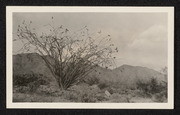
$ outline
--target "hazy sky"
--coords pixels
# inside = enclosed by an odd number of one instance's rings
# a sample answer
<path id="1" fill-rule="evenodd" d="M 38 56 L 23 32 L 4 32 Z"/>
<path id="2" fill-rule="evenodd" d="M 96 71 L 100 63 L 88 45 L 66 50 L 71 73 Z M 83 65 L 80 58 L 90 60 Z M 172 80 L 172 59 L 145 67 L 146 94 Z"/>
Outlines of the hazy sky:
<path id="1" fill-rule="evenodd" d="M 151 68 L 158 70 L 163 67 L 167 65 L 167 14 L 165 13 L 13 13 L 13 29 L 14 33 L 17 29 L 19 23 L 20 25 L 24 20 L 33 22 L 33 26 L 39 31 L 43 29 L 45 25 L 51 22 L 51 17 L 54 16 L 54 23 L 57 25 L 62 25 L 66 27 L 72 31 L 75 31 L 82 28 L 82 27 L 87 26 L 91 32 L 95 32 L 101 30 L 105 34 L 110 34 L 112 38 L 112 42 L 118 47 L 119 51 L 116 62 L 117 66 L 121 65 L 126 64 L 137 66 L 143 66 Z M 17 50 L 20 50 L 21 44 L 17 42 L 13 42 L 13 52 L 14 54 L 18 53 Z M 14 34 L 13 37 L 17 37 Z"/>

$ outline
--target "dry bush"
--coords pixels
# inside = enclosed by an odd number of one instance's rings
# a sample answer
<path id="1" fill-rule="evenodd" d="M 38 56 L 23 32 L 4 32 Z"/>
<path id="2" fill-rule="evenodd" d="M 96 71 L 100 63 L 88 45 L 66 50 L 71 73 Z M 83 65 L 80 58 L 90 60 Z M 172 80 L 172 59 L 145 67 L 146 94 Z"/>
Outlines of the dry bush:
<path id="1" fill-rule="evenodd" d="M 162 101 L 167 99 L 167 83 L 165 82 L 160 82 L 160 83 L 156 80 L 158 79 L 152 78 L 150 81 L 146 82 L 138 81 L 137 84 L 137 88 L 141 90 L 142 91 L 141 96 L 145 97 L 149 96 L 147 97 L 152 97 L 156 98 L 154 100 L 158 102 L 164 102 Z"/>
<path id="2" fill-rule="evenodd" d="M 167 91 L 162 91 L 159 93 L 157 93 L 153 95 L 153 101 L 158 102 L 167 102 Z"/>
<path id="3" fill-rule="evenodd" d="M 17 33 L 17 38 L 13 42 L 20 40 L 24 45 L 20 51 L 27 52 L 35 52 L 39 53 L 49 69 L 56 80 L 59 86 L 62 90 L 66 89 L 78 83 L 83 79 L 97 66 L 102 66 L 104 67 L 113 66 L 115 57 L 112 54 L 119 51 L 111 42 L 110 34 L 106 36 L 102 35 L 101 31 L 96 33 L 91 33 L 86 26 L 76 32 L 72 32 L 68 29 L 63 27 L 62 25 L 58 26 L 51 26 L 55 24 L 49 24 L 46 29 L 49 31 L 44 31 L 40 36 L 34 27 L 32 27 L 32 20 L 28 23 L 24 22 L 18 26 Z M 53 23 L 54 18 L 52 18 L 52 23 Z"/>
<path id="4" fill-rule="evenodd" d="M 89 84 L 91 86 L 99 83 L 100 81 L 100 79 L 98 77 L 94 76 L 90 77 L 85 80 L 85 83 Z"/>
<path id="5" fill-rule="evenodd" d="M 122 103 L 129 103 L 130 101 L 130 99 L 128 95 L 124 95 L 117 93 L 113 93 L 115 94 L 112 94 L 109 101 L 111 102 Z"/>
<path id="6" fill-rule="evenodd" d="M 15 86 L 17 87 L 13 87 L 13 93 L 26 93 L 30 91 L 30 88 L 27 86 Z"/>
<path id="7" fill-rule="evenodd" d="M 136 84 L 137 84 L 137 88 L 141 90 L 146 94 L 147 94 L 147 95 L 156 93 L 160 91 L 160 88 L 158 84 L 157 79 L 153 78 L 151 80 L 146 82 L 139 80 L 138 80 Z"/>
<path id="8" fill-rule="evenodd" d="M 49 79 L 45 76 L 41 74 L 37 74 L 33 73 L 31 74 L 19 74 L 13 75 L 13 86 L 25 86 L 29 85 L 29 83 L 35 82 L 40 85 L 47 85 L 49 83 Z"/>
<path id="9" fill-rule="evenodd" d="M 102 92 L 101 91 L 98 87 L 99 86 L 95 85 L 90 86 L 86 84 L 82 84 L 80 85 L 76 86 L 78 85 L 73 86 L 67 90 L 65 90 L 61 96 L 62 96 L 62 98 L 69 100 L 72 102 L 97 102 L 107 100 L 107 98 L 106 98 L 104 93 Z"/>
<path id="10" fill-rule="evenodd" d="M 110 86 L 108 81 L 101 81 L 98 85 L 98 87 L 102 90 Z"/>
<path id="11" fill-rule="evenodd" d="M 21 74 L 13 75 L 13 86 L 15 91 L 16 89 L 16 92 L 23 92 L 21 93 L 25 92 L 23 93 L 28 92 L 35 92 L 40 85 L 48 85 L 49 83 L 49 79 L 41 74 L 36 74 L 32 73 L 34 74 Z"/>
<path id="12" fill-rule="evenodd" d="M 52 96 L 58 96 L 60 92 L 59 91 L 57 88 L 58 87 L 56 87 L 51 84 L 47 84 L 49 85 L 41 85 L 36 89 L 36 93 L 39 94 L 49 95 Z"/>

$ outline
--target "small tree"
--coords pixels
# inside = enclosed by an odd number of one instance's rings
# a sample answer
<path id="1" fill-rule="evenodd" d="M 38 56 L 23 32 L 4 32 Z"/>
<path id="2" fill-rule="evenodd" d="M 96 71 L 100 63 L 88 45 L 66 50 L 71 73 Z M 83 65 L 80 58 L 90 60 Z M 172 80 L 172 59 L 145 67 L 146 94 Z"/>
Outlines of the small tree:
<path id="1" fill-rule="evenodd" d="M 69 30 L 61 25 L 56 27 L 51 26 L 55 24 L 47 24 L 49 25 L 45 27 L 48 27 L 49 31 L 46 31 L 41 34 L 39 34 L 36 30 L 32 28 L 32 22 L 26 23 L 25 20 L 22 24 L 18 25 L 17 34 L 18 38 L 13 40 L 15 41 L 18 40 L 22 41 L 24 45 L 21 50 L 23 50 L 23 52 L 33 51 L 34 52 L 38 52 L 42 58 L 45 62 L 47 66 L 56 80 L 58 84 L 61 89 L 66 89 L 82 80 L 89 73 L 97 66 L 102 66 L 108 68 L 106 67 L 111 66 L 114 64 L 114 60 L 112 60 L 116 57 L 112 57 L 112 53 L 117 52 L 118 52 L 118 49 L 113 46 L 115 45 L 110 43 L 111 39 L 110 35 L 105 36 L 103 37 L 100 31 L 96 33 L 91 34 L 86 26 L 76 32 L 73 33 Z M 52 20 L 53 22 L 53 18 L 52 16 Z"/>
<path id="2" fill-rule="evenodd" d="M 168 91 L 168 81 L 167 83 L 168 77 L 168 67 L 163 67 L 165 68 L 162 68 L 161 72 L 164 76 L 166 80 L 161 83 L 161 87 L 163 87 L 161 89 L 163 93 L 163 97 L 164 95 L 167 99 Z"/>
<path id="3" fill-rule="evenodd" d="M 149 89 L 150 87 L 149 92 L 152 94 L 156 94 L 154 93 L 160 92 L 161 88 L 156 78 L 151 78 L 150 82 L 149 83 Z"/>
<path id="4" fill-rule="evenodd" d="M 167 82 L 168 69 L 169 68 L 165 67 L 160 70 L 160 71 L 164 76 Z"/>

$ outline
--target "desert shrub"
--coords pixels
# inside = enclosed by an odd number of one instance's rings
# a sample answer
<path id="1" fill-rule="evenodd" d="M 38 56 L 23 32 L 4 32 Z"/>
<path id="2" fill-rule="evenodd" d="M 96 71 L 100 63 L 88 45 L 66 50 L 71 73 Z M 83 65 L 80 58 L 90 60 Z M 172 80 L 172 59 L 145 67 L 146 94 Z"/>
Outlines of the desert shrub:
<path id="1" fill-rule="evenodd" d="M 79 94 L 77 92 L 73 91 L 64 91 L 62 95 L 62 97 L 66 99 L 71 101 L 72 102 L 78 102 Z"/>
<path id="2" fill-rule="evenodd" d="M 15 93 L 19 92 L 20 93 L 25 93 L 29 91 L 31 89 L 29 87 L 25 86 L 19 86 L 14 88 L 13 89 L 14 94 Z"/>
<path id="3" fill-rule="evenodd" d="M 107 101 L 108 99 L 105 95 L 104 93 L 99 93 L 95 95 L 97 100 L 97 101 L 102 102 L 103 101 Z"/>
<path id="4" fill-rule="evenodd" d="M 167 91 L 162 91 L 162 92 L 154 94 L 153 97 L 153 101 L 158 102 L 167 102 Z"/>
<path id="5" fill-rule="evenodd" d="M 86 83 L 90 85 L 98 84 L 100 80 L 100 79 L 94 76 L 92 77 L 90 77 L 85 80 L 85 84 Z"/>
<path id="6" fill-rule="evenodd" d="M 36 89 L 36 93 L 41 94 L 43 94 L 53 96 L 57 96 L 61 95 L 62 92 L 58 92 L 60 91 L 56 88 L 58 87 L 51 86 L 53 85 L 51 84 L 47 85 L 41 85 Z"/>
<path id="7" fill-rule="evenodd" d="M 82 94 L 81 99 L 80 101 L 83 102 L 96 102 L 97 100 L 95 96 L 95 94 L 90 93 L 86 92 Z"/>
<path id="8" fill-rule="evenodd" d="M 162 102 L 162 97 L 167 98 L 167 84 L 165 81 L 164 83 L 162 82 L 159 83 L 156 78 L 152 78 L 151 80 L 147 82 L 143 82 L 139 80 L 137 83 L 137 88 L 141 90 L 142 91 L 144 95 L 142 96 L 153 96 L 155 97 L 157 101 Z"/>
<path id="9" fill-rule="evenodd" d="M 98 85 L 98 86 L 101 90 L 106 88 L 110 86 L 109 85 L 108 82 L 104 81 L 102 83 L 101 81 Z"/>
<path id="10" fill-rule="evenodd" d="M 44 76 L 41 74 L 17 74 L 19 75 L 14 75 L 13 78 L 13 84 L 14 88 L 15 86 L 19 87 L 19 91 L 21 92 L 25 92 L 29 91 L 32 92 L 36 90 L 40 85 L 45 85 L 49 84 L 49 80 Z"/>
<path id="11" fill-rule="evenodd" d="M 64 98 L 71 101 L 72 102 L 96 102 L 97 100 L 95 96 L 96 95 L 91 92 L 85 91 L 65 91 L 63 95 L 63 99 Z"/>
<path id="12" fill-rule="evenodd" d="M 19 86 L 26 86 L 31 82 L 36 80 L 38 79 L 31 74 L 17 74 L 19 75 L 14 75 L 13 78 L 13 85 L 16 86 L 16 85 Z"/>
<path id="13" fill-rule="evenodd" d="M 167 83 L 165 82 L 161 82 L 159 85 L 160 89 L 162 90 L 160 91 L 154 95 L 154 99 L 155 97 L 154 101 L 159 102 L 166 102 L 167 100 Z"/>
<path id="14" fill-rule="evenodd" d="M 79 84 L 81 85 L 77 85 L 73 86 L 67 90 L 63 92 L 65 93 L 61 95 L 63 96 L 62 97 L 66 99 L 71 101 L 72 102 L 88 102 L 86 103 L 93 102 L 102 101 L 106 100 L 104 93 L 103 94 L 97 85 L 88 86 L 90 85 L 84 84 Z"/>
<path id="15" fill-rule="evenodd" d="M 137 88 L 142 90 L 144 93 L 148 94 L 152 94 L 159 93 L 162 89 L 163 88 L 161 84 L 159 83 L 158 82 L 156 78 L 152 78 L 150 81 L 144 82 L 139 80 L 137 83 Z"/>
<path id="16" fill-rule="evenodd" d="M 88 91 L 82 93 L 79 101 L 82 102 L 95 102 L 102 101 L 106 101 L 107 99 L 104 94 L 103 94 L 100 92 L 96 92 L 92 90 L 88 90 Z"/>
<path id="17" fill-rule="evenodd" d="M 129 103 L 130 101 L 129 96 L 128 95 L 124 95 L 117 93 L 113 93 L 115 94 L 112 94 L 110 98 L 110 102 L 123 103 Z"/>
<path id="18" fill-rule="evenodd" d="M 146 87 L 148 86 L 147 83 L 139 80 L 135 83 L 137 84 L 137 89 L 144 90 L 142 91 L 147 92 L 148 88 Z"/>
<path id="19" fill-rule="evenodd" d="M 17 38 L 13 41 L 22 41 L 23 45 L 21 49 L 22 52 L 31 52 L 38 53 L 44 61 L 55 79 L 61 90 L 65 90 L 72 86 L 77 84 L 83 79 L 98 66 L 104 66 L 102 67 L 113 66 L 115 57 L 111 55 L 118 52 L 118 48 L 113 44 L 111 42 L 111 36 L 109 35 L 104 36 L 101 32 L 96 32 L 92 34 L 88 34 L 92 32 L 90 32 L 87 26 L 85 26 L 79 30 L 74 32 L 68 29 L 61 25 L 54 25 L 54 19 L 52 16 L 52 23 L 48 23 L 45 29 L 48 29 L 49 31 L 45 31 L 41 34 L 37 34 L 36 30 L 33 26 L 32 21 L 28 22 L 24 20 L 22 24 L 18 25 L 16 36 L 17 34 Z"/>
<path id="20" fill-rule="evenodd" d="M 162 88 L 160 84 L 158 83 L 157 79 L 153 78 L 152 78 L 149 83 L 149 91 L 152 95 L 153 94 L 160 92 L 162 89 L 160 88 Z"/>
<path id="21" fill-rule="evenodd" d="M 30 84 L 28 83 L 35 82 L 42 85 L 48 84 L 48 81 L 46 77 L 41 74 L 36 74 L 32 73 L 34 74 L 21 74 L 13 75 L 13 85 L 16 86 L 26 86 Z"/>

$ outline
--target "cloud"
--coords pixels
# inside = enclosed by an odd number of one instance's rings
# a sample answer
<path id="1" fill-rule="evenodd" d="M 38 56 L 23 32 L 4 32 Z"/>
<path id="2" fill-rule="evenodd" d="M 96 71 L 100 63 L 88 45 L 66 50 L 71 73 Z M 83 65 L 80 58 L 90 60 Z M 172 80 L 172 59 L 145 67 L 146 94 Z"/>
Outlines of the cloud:
<path id="1" fill-rule="evenodd" d="M 128 45 L 126 49 L 123 57 L 125 61 L 121 61 L 121 63 L 131 64 L 133 65 L 148 66 L 152 68 L 158 69 L 163 67 L 166 66 L 167 66 L 167 31 L 165 26 L 161 25 L 154 25 L 150 27 L 137 35 L 133 37 L 134 41 Z"/>
<path id="2" fill-rule="evenodd" d="M 167 32 L 166 27 L 165 27 L 161 25 L 154 25 L 152 26 L 143 32 L 136 36 L 135 37 L 134 41 L 130 44 L 129 43 L 129 48 L 134 51 L 141 53 L 141 52 L 151 54 L 151 53 L 153 54 L 164 53 L 164 55 L 167 50 Z"/>
<path id="3" fill-rule="evenodd" d="M 112 39 L 111 41 L 117 46 L 119 50 L 118 54 L 116 54 L 118 59 L 116 64 L 119 66 L 123 64 L 135 65 L 144 66 L 152 68 L 159 68 L 166 65 L 167 61 L 167 18 L 167 13 L 13 13 L 13 33 L 16 32 L 18 25 L 22 23 L 25 19 L 27 22 L 32 21 L 33 27 L 37 29 L 37 33 L 46 32 L 44 25 L 51 23 L 52 25 L 52 16 L 54 17 L 54 21 L 55 26 L 63 25 L 66 28 L 73 32 L 78 30 L 85 26 L 87 26 L 91 33 L 97 32 L 101 30 L 103 35 L 111 35 Z M 13 52 L 17 52 L 22 44 L 13 42 Z M 16 37 L 14 33 L 12 37 Z"/>

